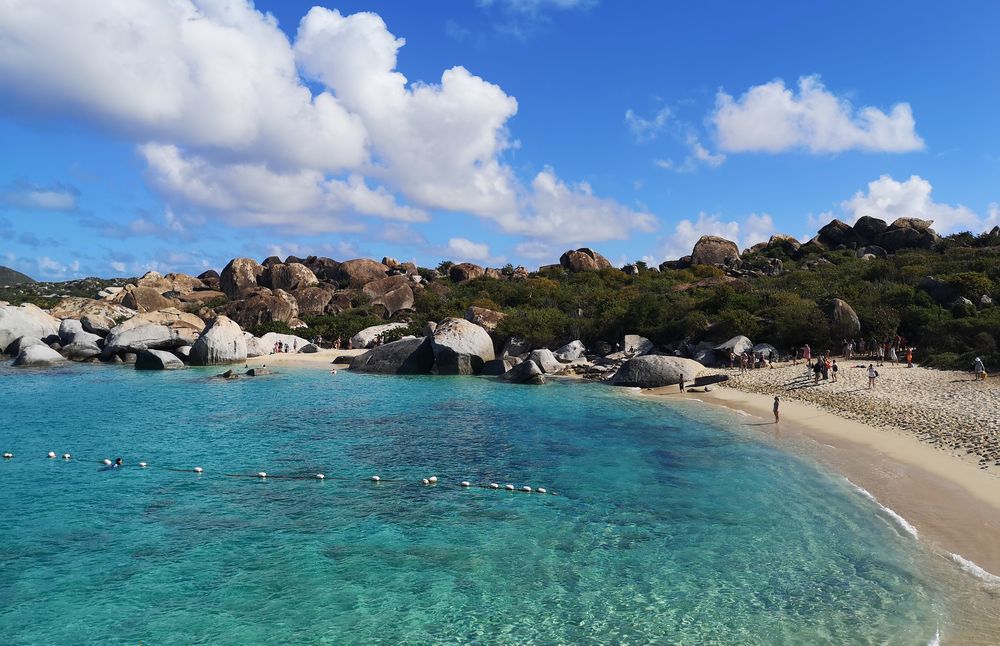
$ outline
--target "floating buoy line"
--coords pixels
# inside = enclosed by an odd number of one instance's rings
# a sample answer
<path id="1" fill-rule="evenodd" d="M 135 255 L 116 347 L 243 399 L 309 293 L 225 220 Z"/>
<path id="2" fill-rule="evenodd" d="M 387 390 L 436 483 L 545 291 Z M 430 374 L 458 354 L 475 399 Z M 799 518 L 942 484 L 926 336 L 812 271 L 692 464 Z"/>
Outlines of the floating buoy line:
<path id="1" fill-rule="evenodd" d="M 219 473 L 220 476 L 230 478 L 250 478 L 262 481 L 275 480 L 311 480 L 320 481 L 331 480 L 343 482 L 367 482 L 372 485 L 393 484 L 418 484 L 426 488 L 447 487 L 456 487 L 464 490 L 475 488 L 513 493 L 522 493 L 557 496 L 555 491 L 550 491 L 543 487 L 533 487 L 529 485 L 501 484 L 494 482 L 478 484 L 465 480 L 455 484 L 440 481 L 438 476 L 432 475 L 415 480 L 404 478 L 383 478 L 379 474 L 364 478 L 328 475 L 323 473 L 316 473 L 312 475 L 282 475 L 260 471 L 255 473 Z M 103 465 L 100 471 L 129 468 L 123 463 L 118 465 L 109 458 L 93 460 L 79 459 L 68 453 L 62 453 L 63 462 Z M 140 469 L 154 469 L 178 473 L 189 473 L 201 476 L 207 475 L 204 468 L 200 466 L 184 468 L 154 465 L 144 461 L 133 464 Z M 44 458 L 48 460 L 54 460 L 60 456 L 54 451 L 49 451 Z M 15 458 L 13 452 L 3 452 L 2 458 L 9 461 Z"/>

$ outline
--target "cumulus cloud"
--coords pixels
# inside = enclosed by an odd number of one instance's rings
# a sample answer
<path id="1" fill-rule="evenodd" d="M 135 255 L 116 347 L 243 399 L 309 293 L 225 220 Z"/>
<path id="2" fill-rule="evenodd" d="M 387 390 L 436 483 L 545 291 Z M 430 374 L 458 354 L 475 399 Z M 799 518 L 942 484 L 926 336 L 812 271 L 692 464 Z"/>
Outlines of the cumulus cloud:
<path id="1" fill-rule="evenodd" d="M 901 217 L 912 217 L 934 221 L 934 228 L 938 233 L 945 234 L 968 230 L 978 233 L 987 229 L 991 217 L 996 217 L 995 208 L 989 212 L 986 218 L 981 218 L 973 211 L 962 205 L 955 206 L 934 201 L 931 196 L 932 184 L 916 174 L 903 182 L 896 181 L 890 175 L 884 175 L 869 183 L 867 192 L 860 191 L 840 205 L 850 223 L 856 222 L 858 218 L 866 215 L 890 222 Z"/>
<path id="2" fill-rule="evenodd" d="M 910 105 L 906 103 L 896 103 L 888 113 L 873 107 L 864 107 L 857 111 L 847 99 L 828 92 L 817 75 L 799 78 L 798 92 L 786 87 L 781 79 L 752 87 L 737 99 L 721 90 L 717 93 L 715 109 L 710 119 L 716 130 L 720 148 L 728 152 L 780 152 L 799 149 L 814 153 L 834 153 L 849 150 L 876 152 L 905 152 L 923 149 L 924 143 L 915 130 L 915 123 Z"/>
<path id="3" fill-rule="evenodd" d="M 56 183 L 51 185 L 45 186 L 22 180 L 0 187 L 0 208 L 30 211 L 74 211 L 78 209 L 77 201 L 80 192 L 73 187 Z"/>
<path id="4" fill-rule="evenodd" d="M 246 0 L 138 0 L 92 4 L 51 0 L 0 0 L 5 6 L 0 31 L 0 90 L 14 103 L 38 111 L 86 119 L 134 140 L 147 167 L 147 179 L 172 205 L 218 216 L 234 226 L 265 226 L 305 232 L 362 231 L 365 217 L 417 223 L 428 220 L 428 209 L 448 210 L 490 220 L 505 232 L 540 238 L 558 235 L 555 212 L 582 214 L 601 225 L 573 235 L 590 242 L 625 237 L 633 230 L 647 230 L 651 217 L 595 195 L 586 184 L 568 185 L 546 169 L 527 187 L 502 158 L 514 146 L 506 125 L 518 110 L 517 101 L 497 86 L 458 66 L 445 70 L 435 83 L 411 82 L 396 69 L 399 49 L 404 45 L 374 12 L 346 15 L 316 6 L 303 17 L 291 42 L 270 15 L 259 12 Z M 587 5 L 588 1 L 504 2 L 511 12 Z"/>
<path id="5" fill-rule="evenodd" d="M 741 221 L 735 220 L 725 221 L 718 215 L 701 211 L 695 220 L 683 219 L 676 224 L 672 235 L 661 240 L 661 254 L 664 259 L 674 259 L 690 254 L 697 240 L 704 235 L 714 235 L 736 242 L 741 251 L 759 242 L 765 241 L 776 232 L 773 219 L 768 213 L 760 214 L 752 213 Z"/>
<path id="6" fill-rule="evenodd" d="M 543 242 L 534 241 L 519 243 L 514 247 L 514 251 L 517 256 L 534 260 L 550 260 L 556 256 L 557 252 L 555 248 L 551 245 Z"/>
<path id="7" fill-rule="evenodd" d="M 458 237 L 448 239 L 447 252 L 450 256 L 461 260 L 484 261 L 490 257 L 490 250 L 488 245 L 484 243 L 477 243 L 467 239 Z"/>

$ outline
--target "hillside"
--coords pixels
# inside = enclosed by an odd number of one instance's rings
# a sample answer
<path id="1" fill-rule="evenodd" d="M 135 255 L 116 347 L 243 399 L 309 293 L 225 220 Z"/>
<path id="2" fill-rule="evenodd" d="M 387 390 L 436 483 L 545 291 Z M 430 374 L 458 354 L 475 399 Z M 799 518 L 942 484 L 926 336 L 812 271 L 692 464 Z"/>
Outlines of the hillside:
<path id="1" fill-rule="evenodd" d="M 29 283 L 34 283 L 37 281 L 26 275 L 6 267 L 0 266 L 0 286 L 6 286 Z"/>
<path id="2" fill-rule="evenodd" d="M 224 313 L 256 336 L 272 331 L 346 342 L 361 329 L 386 322 L 404 323 L 381 340 L 422 333 L 426 325 L 451 317 L 467 318 L 487 329 L 498 350 L 515 337 L 532 347 L 556 348 L 578 338 L 597 356 L 612 353 L 629 333 L 646 337 L 661 351 L 713 363 L 712 347 L 739 334 L 774 346 L 781 355 L 792 355 L 807 342 L 816 354 L 828 349 L 838 355 L 846 339 L 869 346 L 899 335 L 902 345 L 916 347 L 915 360 L 923 365 L 967 369 L 978 355 L 990 366 L 1000 367 L 1000 309 L 993 304 L 1000 298 L 1000 227 L 979 236 L 963 233 L 941 238 L 925 220 L 901 219 L 891 224 L 863 217 L 853 226 L 834 220 L 806 244 L 782 235 L 741 252 L 733 242 L 709 236 L 700 239 L 689 256 L 650 268 L 639 262 L 615 269 L 601 254 L 589 249 L 569 250 L 556 263 L 530 273 L 522 267 L 485 268 L 468 263 L 443 262 L 433 270 L 389 258 L 340 261 L 319 257 L 256 260 L 236 258 L 221 271 L 194 276 L 151 273 L 140 279 L 105 281 L 97 279 L 0 289 L 0 300 L 51 307 L 64 295 L 95 297 L 100 289 L 105 299 L 142 312 L 177 307 L 207 320 Z"/>

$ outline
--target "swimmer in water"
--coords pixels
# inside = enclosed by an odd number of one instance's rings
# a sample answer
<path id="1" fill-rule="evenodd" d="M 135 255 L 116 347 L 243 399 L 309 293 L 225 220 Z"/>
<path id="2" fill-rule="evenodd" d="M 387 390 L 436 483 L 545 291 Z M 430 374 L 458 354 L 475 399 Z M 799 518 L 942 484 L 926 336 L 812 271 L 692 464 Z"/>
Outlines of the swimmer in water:
<path id="1" fill-rule="evenodd" d="M 121 457 L 117 457 L 112 465 L 112 468 L 119 468 L 123 465 L 123 461 Z"/>

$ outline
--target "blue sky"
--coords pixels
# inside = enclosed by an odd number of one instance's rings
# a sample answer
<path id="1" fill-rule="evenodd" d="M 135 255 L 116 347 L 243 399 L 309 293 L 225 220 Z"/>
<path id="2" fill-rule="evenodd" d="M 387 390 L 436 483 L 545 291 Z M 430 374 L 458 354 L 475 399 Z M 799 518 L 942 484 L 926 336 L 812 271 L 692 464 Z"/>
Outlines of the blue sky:
<path id="1" fill-rule="evenodd" d="M 995 41 L 998 3 L 875 3 L 611 2 L 607 0 L 471 0 L 327 3 L 202 0 L 108 2 L 0 0 L 0 262 L 40 279 L 141 274 L 149 269 L 198 273 L 239 256 L 327 255 L 340 260 L 388 255 L 432 266 L 444 259 L 538 267 L 570 247 L 593 246 L 617 263 L 680 257 L 702 233 L 722 234 L 745 247 L 779 232 L 806 238 L 830 218 L 915 216 L 935 220 L 939 232 L 981 231 L 1000 223 L 1000 88 Z"/>

